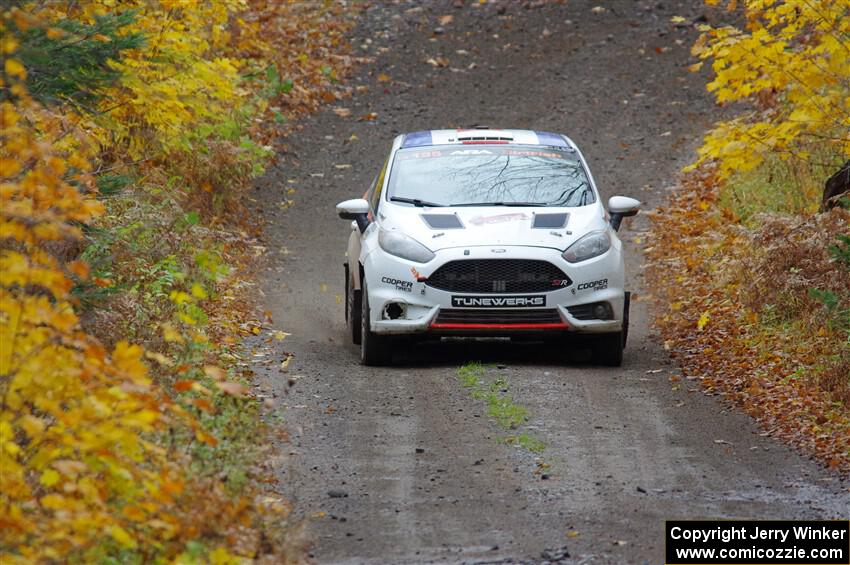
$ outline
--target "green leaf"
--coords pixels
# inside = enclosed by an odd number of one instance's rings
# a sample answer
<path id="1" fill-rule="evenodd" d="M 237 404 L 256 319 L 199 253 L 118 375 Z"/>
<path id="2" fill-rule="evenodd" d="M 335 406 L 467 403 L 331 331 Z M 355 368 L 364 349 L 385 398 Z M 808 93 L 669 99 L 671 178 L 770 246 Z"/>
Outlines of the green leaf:
<path id="1" fill-rule="evenodd" d="M 132 178 L 126 175 L 104 174 L 97 177 L 96 183 L 98 190 L 99 196 L 104 197 L 112 196 L 119 193 L 125 188 L 132 183 Z"/>
<path id="2" fill-rule="evenodd" d="M 269 65 L 266 70 L 266 77 L 269 82 L 273 84 L 279 84 L 280 80 L 280 76 L 275 65 Z"/>
<path id="3" fill-rule="evenodd" d="M 95 16 L 91 23 L 82 23 L 70 18 L 58 21 L 54 27 L 66 32 L 62 36 L 55 38 L 48 37 L 46 28 L 35 27 L 25 31 L 12 27 L 11 33 L 17 36 L 21 44 L 18 54 L 27 71 L 27 86 L 33 97 L 45 104 L 72 102 L 91 106 L 106 88 L 118 80 L 121 74 L 110 65 L 110 61 L 121 61 L 124 51 L 141 47 L 144 39 L 140 33 L 128 33 L 123 29 L 135 20 L 134 11 L 123 11 L 118 13 Z M 10 94 L 0 91 L 0 99 L 6 98 Z M 98 37 L 107 37 L 109 41 L 101 41 Z"/>
<path id="4" fill-rule="evenodd" d="M 810 297 L 820 302 L 830 310 L 834 309 L 838 306 L 839 298 L 837 294 L 831 291 L 814 288 L 811 288 L 807 291 Z"/>

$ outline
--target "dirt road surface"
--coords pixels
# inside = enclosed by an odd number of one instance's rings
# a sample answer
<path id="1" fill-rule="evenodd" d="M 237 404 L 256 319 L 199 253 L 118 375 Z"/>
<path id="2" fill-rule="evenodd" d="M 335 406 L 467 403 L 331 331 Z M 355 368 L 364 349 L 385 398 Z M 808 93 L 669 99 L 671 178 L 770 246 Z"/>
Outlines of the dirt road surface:
<path id="1" fill-rule="evenodd" d="M 661 203 L 715 112 L 703 91 L 704 78 L 687 72 L 693 27 L 674 27 L 669 18 L 677 14 L 691 21 L 705 15 L 700 1 L 567 0 L 561 3 L 508 2 L 458 8 L 449 2 L 377 4 L 366 10 L 352 40 L 356 52 L 376 58 L 352 81 L 369 89 L 307 119 L 279 160 L 279 169 L 258 182 L 257 201 L 271 255 L 263 283 L 264 299 L 278 326 L 293 334 L 277 345 L 275 355 L 294 354 L 288 373 L 265 372 L 259 391 L 271 396 L 290 436 L 274 469 L 315 542 L 312 554 L 318 562 L 476 562 L 663 563 L 663 520 L 670 518 L 743 518 L 847 517 L 850 495 L 839 479 L 769 437 L 741 412 L 699 392 L 696 383 L 669 381 L 677 369 L 651 332 L 645 301 L 633 305 L 632 329 L 623 368 L 598 368 L 536 344 L 453 343 L 418 348 L 392 368 L 361 368 L 343 322 L 343 257 L 350 224 L 335 217 L 334 204 L 362 194 L 384 160 L 394 136 L 404 131 L 478 124 L 568 133 L 585 152 L 604 198 L 619 193 L 640 198 L 649 210 Z M 488 364 L 488 374 L 505 378 L 514 400 L 532 413 L 525 430 L 546 444 L 539 455 L 499 442 L 505 434 L 459 383 L 455 370 L 471 360 Z M 620 232 L 629 245 L 627 267 L 633 290 L 645 297 L 639 241 L 647 221 L 639 217 Z M 282 206 L 288 188 L 295 189 L 289 209 Z M 351 109 L 351 117 L 337 116 L 332 107 Z M 357 120 L 374 111 L 375 120 Z"/>

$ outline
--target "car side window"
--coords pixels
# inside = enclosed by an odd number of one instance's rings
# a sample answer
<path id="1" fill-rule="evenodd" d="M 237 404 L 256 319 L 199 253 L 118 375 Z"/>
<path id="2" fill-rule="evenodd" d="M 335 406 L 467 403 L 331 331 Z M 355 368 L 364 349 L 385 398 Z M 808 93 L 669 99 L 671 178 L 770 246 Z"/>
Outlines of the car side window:
<path id="1" fill-rule="evenodd" d="M 363 195 L 363 198 L 371 203 L 372 199 L 375 189 L 377 181 L 380 175 L 380 172 L 373 180 L 370 184 L 366 191 Z"/>
<path id="2" fill-rule="evenodd" d="M 373 214 L 377 213 L 381 198 L 384 182 L 388 167 L 389 157 L 388 157 L 374 182 L 374 184 L 371 190 L 370 203 Z"/>

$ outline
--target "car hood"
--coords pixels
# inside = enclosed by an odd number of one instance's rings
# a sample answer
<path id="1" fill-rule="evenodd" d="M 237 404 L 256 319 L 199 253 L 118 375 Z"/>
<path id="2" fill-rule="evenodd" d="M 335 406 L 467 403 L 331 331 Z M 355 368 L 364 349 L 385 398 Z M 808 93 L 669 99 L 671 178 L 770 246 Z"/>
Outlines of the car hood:
<path id="1" fill-rule="evenodd" d="M 607 224 L 603 207 L 599 203 L 582 207 L 558 208 L 505 207 L 501 206 L 434 208 L 420 208 L 384 203 L 386 208 L 379 213 L 381 229 L 399 231 L 415 239 L 433 251 L 458 247 L 487 246 L 533 246 L 563 250 L 589 231 L 604 229 Z"/>

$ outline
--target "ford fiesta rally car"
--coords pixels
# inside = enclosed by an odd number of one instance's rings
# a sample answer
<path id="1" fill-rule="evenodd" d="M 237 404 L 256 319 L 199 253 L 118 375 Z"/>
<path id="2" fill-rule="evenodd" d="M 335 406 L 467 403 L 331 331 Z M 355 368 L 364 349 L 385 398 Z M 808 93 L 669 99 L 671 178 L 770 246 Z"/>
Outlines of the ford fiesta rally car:
<path id="1" fill-rule="evenodd" d="M 623 217 L 637 214 L 639 201 L 616 195 L 609 200 L 606 212 L 582 154 L 571 140 L 560 134 L 521 130 L 470 129 L 422 131 L 396 136 L 386 161 L 363 199 L 348 200 L 337 205 L 339 217 L 353 221 L 345 266 L 346 319 L 364 365 L 381 365 L 391 362 L 394 340 L 401 336 L 438 337 L 442 336 L 553 337 L 586 336 L 596 363 L 620 366 L 628 328 L 629 295 L 624 289 L 623 247 L 616 233 Z"/>

